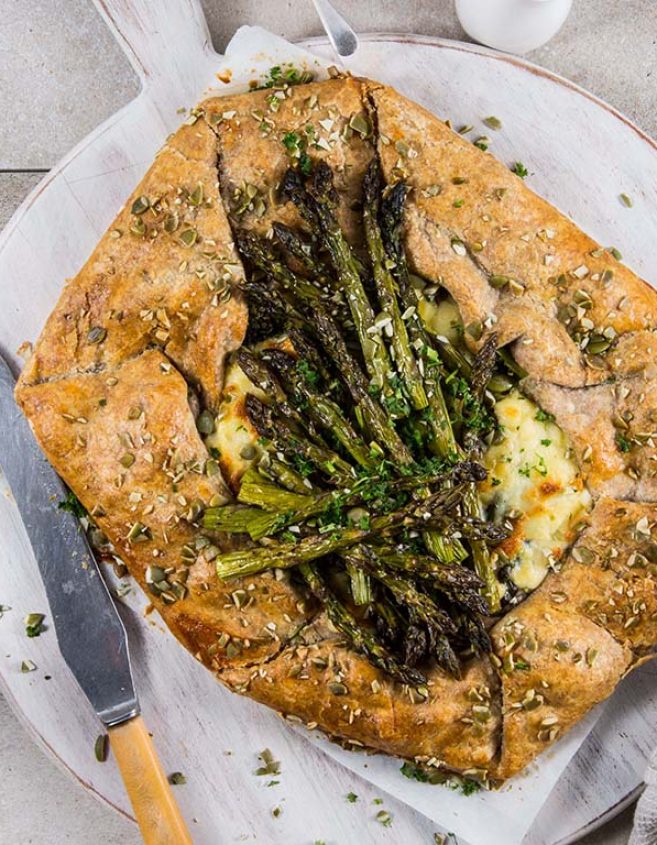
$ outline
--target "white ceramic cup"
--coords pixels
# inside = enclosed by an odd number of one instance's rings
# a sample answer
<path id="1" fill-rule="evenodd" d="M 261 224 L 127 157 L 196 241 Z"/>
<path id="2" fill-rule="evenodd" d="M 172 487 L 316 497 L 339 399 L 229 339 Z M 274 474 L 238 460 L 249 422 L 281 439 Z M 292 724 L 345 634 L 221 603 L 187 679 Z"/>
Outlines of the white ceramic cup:
<path id="1" fill-rule="evenodd" d="M 491 47 L 507 52 L 523 54 L 535 49 L 548 42 L 558 31 L 566 20 L 572 5 L 572 0 L 455 0 L 457 14 L 463 28 L 474 40 Z"/>

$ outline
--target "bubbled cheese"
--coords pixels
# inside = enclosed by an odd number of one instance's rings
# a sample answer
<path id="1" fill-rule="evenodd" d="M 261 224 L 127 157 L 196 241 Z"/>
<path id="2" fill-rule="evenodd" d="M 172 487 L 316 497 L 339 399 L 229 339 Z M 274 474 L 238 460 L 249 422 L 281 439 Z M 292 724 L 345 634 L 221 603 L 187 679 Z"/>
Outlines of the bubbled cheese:
<path id="1" fill-rule="evenodd" d="M 453 343 L 459 341 L 461 332 L 462 321 L 458 307 L 452 298 L 448 297 L 438 303 L 427 298 L 421 297 L 418 302 L 418 312 L 426 328 L 432 335 L 445 337 Z"/>
<path id="2" fill-rule="evenodd" d="M 239 486 L 239 480 L 251 464 L 256 453 L 258 435 L 249 420 L 245 408 L 246 393 L 252 393 L 264 399 L 264 393 L 254 386 L 236 362 L 232 361 L 226 368 L 223 394 L 221 404 L 215 422 L 215 431 L 206 438 L 206 445 L 218 453 L 217 457 L 223 476 L 233 490 Z"/>
<path id="3" fill-rule="evenodd" d="M 250 393 L 265 401 L 267 398 L 263 390 L 253 384 L 236 361 L 232 359 L 226 366 L 223 394 L 219 410 L 215 420 L 215 430 L 204 440 L 209 449 L 216 450 L 218 460 L 223 476 L 233 490 L 237 490 L 241 478 L 261 452 L 258 434 L 248 417 L 245 405 L 246 395 Z M 256 350 L 277 348 L 292 354 L 295 350 L 287 337 L 269 339 L 258 344 Z"/>
<path id="4" fill-rule="evenodd" d="M 522 590 L 533 590 L 542 582 L 551 564 L 558 560 L 574 539 L 576 525 L 591 507 L 591 498 L 584 486 L 576 464 L 571 456 L 566 436 L 557 426 L 543 415 L 535 404 L 515 390 L 496 404 L 495 412 L 502 431 L 502 441 L 491 446 L 485 454 L 484 463 L 489 473 L 488 479 L 481 486 L 482 499 L 494 519 L 511 517 L 515 531 L 500 547 L 512 562 L 511 579 Z"/>

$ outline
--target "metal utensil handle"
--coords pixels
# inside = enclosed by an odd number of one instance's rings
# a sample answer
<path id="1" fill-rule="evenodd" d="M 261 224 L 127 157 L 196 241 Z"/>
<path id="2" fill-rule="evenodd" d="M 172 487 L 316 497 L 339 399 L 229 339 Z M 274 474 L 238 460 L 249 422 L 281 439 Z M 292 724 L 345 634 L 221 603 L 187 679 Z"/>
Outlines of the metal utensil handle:
<path id="1" fill-rule="evenodd" d="M 344 18 L 340 15 L 329 0 L 314 0 L 315 7 L 332 45 L 340 57 L 347 57 L 353 54 L 358 46 L 358 39 L 354 31 Z"/>

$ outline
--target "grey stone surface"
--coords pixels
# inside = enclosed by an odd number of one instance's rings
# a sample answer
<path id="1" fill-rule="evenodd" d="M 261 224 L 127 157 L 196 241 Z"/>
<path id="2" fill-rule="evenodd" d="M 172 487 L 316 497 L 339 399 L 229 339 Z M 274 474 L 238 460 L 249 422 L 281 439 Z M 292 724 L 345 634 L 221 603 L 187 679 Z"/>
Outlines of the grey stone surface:
<path id="1" fill-rule="evenodd" d="M 0 171 L 50 167 L 93 128 L 138 93 L 138 80 L 89 0 L 0 0 Z M 553 41 L 528 58 L 567 77 L 616 106 L 653 137 L 657 137 L 657 1 L 651 0 L 577 0 L 568 22 Z M 36 747 L 0 695 L 0 770 L 5 777 L 0 795 L 0 842 L 21 845 L 30 843 L 132 845 L 141 841 L 132 824 L 87 794 Z M 321 34 L 310 0 L 202 0 L 216 48 L 222 50 L 239 24 L 256 22 L 292 40 Z M 449 0 L 363 0 L 359 3 L 334 0 L 358 31 L 416 32 L 463 40 L 464 36 Z M 40 177 L 37 173 L 0 173 L 0 228 Z M 582 845 L 626 845 L 631 824 L 631 808 L 603 829 L 582 840 Z"/>
<path id="2" fill-rule="evenodd" d="M 115 40 L 89 0 L 0 0 L 0 156 L 0 169 L 28 169 L 50 167 L 79 140 L 138 93 L 139 87 L 136 77 Z"/>
<path id="3" fill-rule="evenodd" d="M 64 845 L 138 845 L 142 841 L 134 824 L 83 790 L 70 774 L 64 773 L 35 745 L 32 739 L 10 710 L 6 701 L 0 695 L 0 763 L 4 786 L 0 793 L 0 841 L 6 845 Z"/>

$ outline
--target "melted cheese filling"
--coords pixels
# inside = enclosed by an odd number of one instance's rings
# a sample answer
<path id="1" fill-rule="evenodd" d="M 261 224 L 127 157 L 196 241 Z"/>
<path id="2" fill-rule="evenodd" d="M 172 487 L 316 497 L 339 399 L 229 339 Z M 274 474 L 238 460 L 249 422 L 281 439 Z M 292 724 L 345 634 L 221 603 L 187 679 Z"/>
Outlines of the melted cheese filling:
<path id="1" fill-rule="evenodd" d="M 254 385 L 235 361 L 230 361 L 227 365 L 224 378 L 224 387 L 220 408 L 215 420 L 215 430 L 205 438 L 207 447 L 214 450 L 224 478 L 233 490 L 237 490 L 242 476 L 261 453 L 261 448 L 258 443 L 259 435 L 248 418 L 245 407 L 245 397 L 249 392 L 266 402 L 266 395 L 260 388 Z M 279 339 L 273 338 L 256 345 L 256 349 L 278 348 L 291 353 L 295 352 L 288 338 Z"/>
<path id="2" fill-rule="evenodd" d="M 496 404 L 495 413 L 502 429 L 502 440 L 488 448 L 483 461 L 490 475 L 481 486 L 481 498 L 495 520 L 511 517 L 515 532 L 499 547 L 512 563 L 511 578 L 520 589 L 533 590 L 543 581 L 549 569 L 562 555 L 575 538 L 577 524 L 593 504 L 572 457 L 566 436 L 552 421 L 546 420 L 534 403 L 515 390 Z"/>
<path id="3" fill-rule="evenodd" d="M 437 303 L 424 297 L 420 297 L 418 303 L 418 312 L 426 328 L 431 334 L 444 337 L 454 343 L 459 343 L 462 330 L 462 322 L 456 301 L 449 297 Z"/>
<path id="4" fill-rule="evenodd" d="M 246 393 L 252 393 L 264 399 L 264 393 L 249 380 L 237 363 L 231 361 L 226 368 L 223 394 L 219 412 L 215 419 L 215 431 L 204 439 L 207 446 L 218 453 L 217 457 L 223 476 L 233 490 L 239 485 L 239 480 L 251 464 L 256 456 L 258 435 L 248 419 L 244 405 Z"/>

